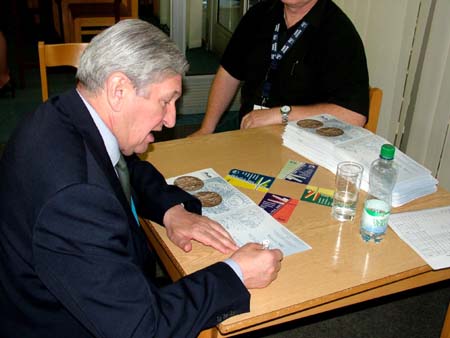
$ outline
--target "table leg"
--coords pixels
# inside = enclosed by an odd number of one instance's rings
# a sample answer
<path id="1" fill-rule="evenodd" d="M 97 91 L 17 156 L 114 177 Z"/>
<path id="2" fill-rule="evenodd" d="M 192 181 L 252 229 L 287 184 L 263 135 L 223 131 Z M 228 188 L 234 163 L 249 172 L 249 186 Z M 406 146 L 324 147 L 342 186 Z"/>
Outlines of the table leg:
<path id="1" fill-rule="evenodd" d="M 450 304 L 449 304 L 444 322 L 443 328 L 442 329 L 440 338 L 450 338 Z"/>

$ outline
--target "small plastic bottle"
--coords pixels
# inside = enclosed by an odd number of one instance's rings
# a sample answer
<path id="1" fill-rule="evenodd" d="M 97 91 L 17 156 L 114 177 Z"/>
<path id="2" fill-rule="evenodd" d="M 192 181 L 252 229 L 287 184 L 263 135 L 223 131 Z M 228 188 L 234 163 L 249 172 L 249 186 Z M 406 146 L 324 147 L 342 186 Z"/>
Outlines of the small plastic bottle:
<path id="1" fill-rule="evenodd" d="M 363 240 L 367 242 L 372 240 L 376 243 L 380 242 L 384 237 L 388 224 L 388 220 L 391 212 L 392 194 L 396 181 L 398 172 L 397 167 L 394 162 L 395 147 L 389 144 L 385 144 L 381 146 L 380 157 L 371 164 L 369 176 L 369 191 L 365 202 L 361 220 L 360 231 Z"/>

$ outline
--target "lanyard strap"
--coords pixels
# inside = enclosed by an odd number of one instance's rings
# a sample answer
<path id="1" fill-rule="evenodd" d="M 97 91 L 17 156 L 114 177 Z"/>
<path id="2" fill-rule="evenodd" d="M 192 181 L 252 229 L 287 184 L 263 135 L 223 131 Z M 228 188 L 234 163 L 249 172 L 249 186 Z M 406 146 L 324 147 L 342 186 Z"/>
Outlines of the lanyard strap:
<path id="1" fill-rule="evenodd" d="M 278 63 L 290 49 L 305 31 L 309 24 L 304 21 L 297 28 L 294 32 L 289 38 L 281 49 L 278 52 L 278 41 L 279 37 L 280 23 L 276 25 L 273 33 L 271 53 L 271 61 L 270 66 L 266 74 L 265 80 L 263 85 L 262 94 L 262 104 L 264 105 L 267 101 L 269 97 L 271 87 L 271 83 L 269 80 L 269 74 L 274 71 L 278 68 Z"/>
<path id="2" fill-rule="evenodd" d="M 272 40 L 271 59 L 271 68 L 275 70 L 278 66 L 278 62 L 282 59 L 287 52 L 295 43 L 304 32 L 308 26 L 308 22 L 302 22 L 292 35 L 291 35 L 282 48 L 278 52 L 278 41 L 279 37 L 280 23 L 278 23 L 275 27 Z"/>

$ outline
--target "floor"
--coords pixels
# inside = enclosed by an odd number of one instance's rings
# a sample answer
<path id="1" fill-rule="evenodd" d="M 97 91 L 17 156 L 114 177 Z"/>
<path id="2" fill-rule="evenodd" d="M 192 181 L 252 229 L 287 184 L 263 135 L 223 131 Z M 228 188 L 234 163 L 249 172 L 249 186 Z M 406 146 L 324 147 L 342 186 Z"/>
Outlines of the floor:
<path id="1" fill-rule="evenodd" d="M 249 334 L 240 336 L 248 338 L 343 338 L 439 338 L 450 296 L 450 280 L 441 283 L 391 296 L 317 316 Z M 26 87 L 17 90 L 16 97 L 0 97 L 0 145 L 5 144 L 14 128 L 24 115 L 34 110 L 41 101 L 39 74 L 37 67 L 32 67 L 26 70 Z M 167 130 L 156 136 L 157 141 L 186 136 L 197 128 L 202 118 L 202 114 L 197 115 L 179 116 L 177 120 L 177 127 L 171 130 Z M 61 69 L 50 74 L 51 92 L 55 93 L 74 86 L 73 71 L 66 69 Z M 26 54 L 29 59 L 30 63 L 36 63 L 35 41 L 32 41 Z M 11 72 L 17 78 L 17 67 L 14 63 L 14 46 L 11 52 Z M 198 63 L 204 65 L 204 60 Z"/>

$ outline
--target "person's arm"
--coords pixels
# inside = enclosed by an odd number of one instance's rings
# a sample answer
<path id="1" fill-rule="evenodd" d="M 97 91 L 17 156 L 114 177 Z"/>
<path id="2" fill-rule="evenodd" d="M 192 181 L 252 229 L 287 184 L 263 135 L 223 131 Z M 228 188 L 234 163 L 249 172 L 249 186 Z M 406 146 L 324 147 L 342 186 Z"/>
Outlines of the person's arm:
<path id="1" fill-rule="evenodd" d="M 231 237 L 220 224 L 208 218 L 201 215 L 201 203 L 197 198 L 174 185 L 167 184 L 164 177 L 151 163 L 141 160 L 135 155 L 126 157 L 130 174 L 130 181 L 134 192 L 133 196 L 137 211 L 140 216 L 165 226 L 169 237 L 174 243 L 182 249 L 187 252 L 191 250 L 191 240 L 195 240 L 205 245 L 210 246 L 223 253 L 229 253 L 237 249 L 235 244 Z"/>
<path id="2" fill-rule="evenodd" d="M 213 133 L 221 117 L 230 104 L 239 87 L 240 81 L 232 76 L 221 66 L 220 66 L 213 81 L 209 94 L 206 113 L 201 125 L 201 128 L 189 136 L 204 135 Z"/>
<path id="3" fill-rule="evenodd" d="M 305 106 L 291 106 L 291 111 L 288 116 L 288 121 L 294 121 L 307 118 L 312 116 L 326 113 L 335 116 L 339 119 L 350 124 L 363 127 L 366 122 L 366 118 L 365 116 L 335 104 L 321 103 L 322 104 L 317 104 Z M 280 124 L 282 123 L 280 107 L 274 107 L 274 108 L 259 110 L 254 110 L 244 116 L 241 122 L 241 129 L 253 128 L 267 125 Z"/>
<path id="4" fill-rule="evenodd" d="M 96 337 L 196 337 L 200 331 L 214 325 L 230 316 L 249 310 L 249 293 L 237 275 L 224 263 L 217 263 L 183 278 L 176 283 L 160 289 L 156 288 L 144 271 L 149 261 L 145 259 L 148 254 L 148 249 L 143 232 L 133 230 L 123 206 L 112 192 L 97 185 L 73 184 L 52 196 L 39 213 L 33 235 L 33 262 L 35 270 L 40 279 L 64 308 Z M 253 250 L 245 255 L 249 262 L 254 258 L 260 268 L 257 273 L 251 271 L 243 264 L 244 280 L 254 276 L 261 281 L 254 285 L 265 285 L 275 278 L 281 259 L 277 253 L 267 250 Z M 244 261 L 238 255 L 236 261 Z"/>
<path id="5" fill-rule="evenodd" d="M 191 241 L 195 240 L 205 245 L 210 246 L 219 251 L 225 254 L 230 253 L 238 249 L 230 234 L 217 222 L 207 217 L 186 211 L 182 205 L 176 205 L 168 210 L 165 214 L 163 222 L 170 240 L 179 247 L 186 252 L 191 251 L 192 247 Z"/>

